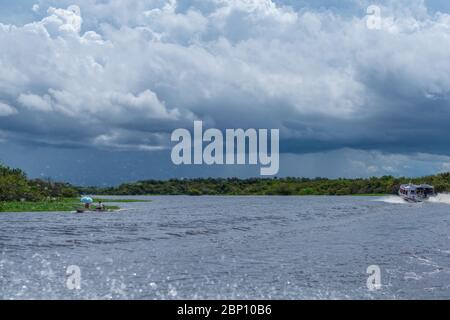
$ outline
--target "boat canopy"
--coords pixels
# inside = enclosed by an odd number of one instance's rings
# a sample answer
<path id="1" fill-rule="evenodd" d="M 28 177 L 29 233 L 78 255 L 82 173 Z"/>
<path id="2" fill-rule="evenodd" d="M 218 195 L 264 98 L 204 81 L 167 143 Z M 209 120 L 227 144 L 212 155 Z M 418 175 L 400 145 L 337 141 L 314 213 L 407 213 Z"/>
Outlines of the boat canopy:
<path id="1" fill-rule="evenodd" d="M 411 184 L 404 184 L 406 185 L 401 185 L 400 187 L 402 190 L 409 191 L 425 190 L 432 191 L 434 190 L 434 187 L 430 185 L 426 184 L 417 185 Z"/>

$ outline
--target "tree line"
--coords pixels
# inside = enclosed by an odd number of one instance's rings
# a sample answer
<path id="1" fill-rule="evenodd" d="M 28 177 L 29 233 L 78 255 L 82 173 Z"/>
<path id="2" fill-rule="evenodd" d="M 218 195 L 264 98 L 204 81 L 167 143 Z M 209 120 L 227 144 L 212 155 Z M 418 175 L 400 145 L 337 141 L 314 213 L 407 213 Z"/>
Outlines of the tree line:
<path id="1" fill-rule="evenodd" d="M 356 179 L 298 178 L 293 177 L 268 179 L 262 178 L 245 179 L 231 178 L 184 179 L 158 180 L 148 180 L 122 184 L 115 187 L 78 187 L 64 182 L 54 182 L 49 179 L 28 179 L 23 170 L 10 168 L 0 164 L 0 201 L 40 201 L 51 198 L 69 198 L 76 197 L 82 194 L 107 195 L 190 195 L 194 196 L 209 195 L 346 195 L 396 194 L 401 184 L 412 182 L 416 184 L 425 183 L 435 186 L 437 192 L 450 192 L 450 173 L 444 173 L 418 178 L 397 177 L 389 176 Z"/>
<path id="2" fill-rule="evenodd" d="M 25 173 L 20 169 L 10 168 L 1 164 L 0 165 L 0 201 L 40 201 L 52 198 L 67 198 L 79 196 L 79 190 L 75 187 L 67 183 L 52 182 L 50 179 L 28 179 Z"/>
<path id="3" fill-rule="evenodd" d="M 397 178 L 392 176 L 374 177 L 366 179 L 338 179 L 316 178 L 312 179 L 304 178 L 242 179 L 234 178 L 223 179 L 219 178 L 197 179 L 174 179 L 165 181 L 155 180 L 148 180 L 122 184 L 116 187 L 104 188 L 90 187 L 78 189 L 82 192 L 91 194 L 112 195 L 283 195 L 287 196 L 292 195 L 360 195 L 383 194 L 397 194 L 400 185 L 411 182 L 416 184 L 427 183 L 435 186 L 437 192 L 450 192 L 450 172 L 419 178 Z"/>

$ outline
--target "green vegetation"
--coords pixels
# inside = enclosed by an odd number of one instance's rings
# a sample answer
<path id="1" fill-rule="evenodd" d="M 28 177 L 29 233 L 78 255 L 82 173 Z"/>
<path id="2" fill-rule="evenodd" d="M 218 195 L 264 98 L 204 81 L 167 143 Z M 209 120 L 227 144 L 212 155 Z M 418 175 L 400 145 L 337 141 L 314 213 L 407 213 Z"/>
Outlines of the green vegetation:
<path id="1" fill-rule="evenodd" d="M 77 198 L 76 202 L 72 199 L 59 199 L 57 200 L 37 201 L 33 202 L 29 201 L 16 201 L 0 202 L 0 212 L 70 212 L 81 206 Z M 120 208 L 116 206 L 105 206 L 109 210 L 116 210 Z"/>
<path id="2" fill-rule="evenodd" d="M 151 200 L 147 200 L 129 199 L 107 199 L 95 198 L 94 201 L 94 203 L 102 202 L 105 203 L 145 203 L 152 202 Z"/>
<path id="3" fill-rule="evenodd" d="M 78 190 L 72 186 L 66 183 L 55 183 L 48 180 L 37 179 L 31 180 L 27 179 L 25 173 L 19 169 L 12 169 L 0 164 L 0 212 L 25 212 L 48 211 L 73 211 L 76 204 L 73 199 L 79 195 Z M 65 198 L 72 198 L 70 200 Z"/>
<path id="4" fill-rule="evenodd" d="M 40 179 L 28 180 L 25 174 L 22 170 L 9 168 L 0 164 L 0 202 L 9 201 L 27 201 L 34 202 L 45 201 L 49 199 L 66 198 L 78 197 L 79 193 L 77 189 L 67 183 L 57 183 Z"/>
<path id="5" fill-rule="evenodd" d="M 175 180 L 162 181 L 152 180 L 123 184 L 117 187 L 105 188 L 88 187 L 79 189 L 80 192 L 102 195 L 190 195 L 194 196 L 209 195 L 295 195 L 299 196 L 310 195 L 375 195 L 396 194 L 401 184 L 410 182 L 417 183 L 427 183 L 435 186 L 437 192 L 450 192 L 450 172 L 419 178 L 396 178 L 391 176 L 377 177 L 366 179 L 333 179 L 320 178 L 310 179 L 304 178 L 262 179 L 248 179 L 244 180 L 235 178 L 225 179 L 209 179 Z"/>
<path id="6" fill-rule="evenodd" d="M 67 183 L 61 183 L 40 179 L 29 180 L 21 169 L 13 169 L 0 164 L 0 212 L 51 212 L 58 211 L 62 212 L 69 211 L 73 211 L 80 206 L 79 197 L 79 190 Z M 95 202 L 101 201 L 106 203 L 133 202 L 137 200 L 105 199 L 94 199 Z M 120 208 L 117 206 L 105 206 L 109 210 L 115 210 Z"/>
<path id="7" fill-rule="evenodd" d="M 418 184 L 427 183 L 435 186 L 437 192 L 450 192 L 450 173 L 445 173 L 419 178 L 396 178 L 391 176 L 377 177 L 366 179 L 335 179 L 317 178 L 313 179 L 301 178 L 248 179 L 244 180 L 235 178 L 223 179 L 176 179 L 165 181 L 152 180 L 123 184 L 117 187 L 104 188 L 92 187 L 76 187 L 66 183 L 53 182 L 49 180 L 37 179 L 31 180 L 27 178 L 24 172 L 19 169 L 12 169 L 0 164 L 0 212 L 72 211 L 80 205 L 78 195 L 83 194 L 112 195 L 185 195 L 197 196 L 206 195 L 282 195 L 287 196 L 294 195 L 298 196 L 315 195 L 357 195 L 362 196 L 375 195 L 396 194 L 401 184 L 410 182 Z M 149 202 L 144 200 L 130 199 L 108 199 L 96 198 L 93 203 L 101 201 L 105 203 L 118 203 Z M 108 206 L 110 210 L 118 209 L 118 206 Z"/>

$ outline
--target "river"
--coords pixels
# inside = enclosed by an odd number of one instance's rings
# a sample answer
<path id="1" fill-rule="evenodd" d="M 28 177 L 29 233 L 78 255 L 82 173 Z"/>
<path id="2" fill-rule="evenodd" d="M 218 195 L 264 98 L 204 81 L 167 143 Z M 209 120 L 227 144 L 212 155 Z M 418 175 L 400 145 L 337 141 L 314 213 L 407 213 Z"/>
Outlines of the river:
<path id="1" fill-rule="evenodd" d="M 125 210 L 114 213 L 91 214 L 51 213 L 0 213 L 0 298 L 5 299 L 369 299 L 450 298 L 450 206 L 445 196 L 423 204 L 406 204 L 396 197 L 208 197 L 163 196 L 159 197 L 131 197 L 152 200 L 148 203 L 130 203 L 120 204 Z M 367 286 L 367 268 L 372 265 L 379 266 L 381 284 L 380 290 L 370 291 Z M 80 289 L 70 290 L 66 283 L 72 274 L 66 274 L 68 266 L 78 266 Z"/>

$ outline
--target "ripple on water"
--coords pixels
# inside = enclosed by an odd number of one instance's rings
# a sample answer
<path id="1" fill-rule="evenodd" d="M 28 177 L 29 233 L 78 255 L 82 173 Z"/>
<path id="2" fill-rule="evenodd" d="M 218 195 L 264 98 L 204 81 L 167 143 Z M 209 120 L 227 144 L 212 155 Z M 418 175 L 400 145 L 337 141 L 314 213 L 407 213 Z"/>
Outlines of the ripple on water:
<path id="1" fill-rule="evenodd" d="M 448 208 L 442 203 L 425 203 L 419 206 L 397 203 L 398 198 L 339 197 L 151 197 L 152 203 L 132 203 L 134 210 L 111 215 L 80 216 L 65 214 L 3 214 L 0 223 L 0 298 L 129 299 L 271 299 L 307 299 L 448 298 L 450 278 L 450 261 Z M 370 293 L 366 287 L 366 268 L 374 263 L 382 268 L 383 291 Z M 82 289 L 74 292 L 65 288 L 66 268 L 70 265 L 79 265 L 82 271 Z"/>

